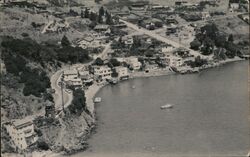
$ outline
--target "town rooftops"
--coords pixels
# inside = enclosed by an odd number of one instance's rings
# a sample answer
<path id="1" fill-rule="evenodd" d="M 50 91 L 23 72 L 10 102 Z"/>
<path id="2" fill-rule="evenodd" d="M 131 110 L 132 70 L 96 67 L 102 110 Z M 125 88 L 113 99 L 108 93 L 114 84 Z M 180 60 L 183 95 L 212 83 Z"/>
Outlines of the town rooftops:
<path id="1" fill-rule="evenodd" d="M 94 29 L 97 30 L 105 30 L 109 29 L 109 25 L 96 25 Z"/>
<path id="2" fill-rule="evenodd" d="M 24 127 L 29 126 L 33 124 L 33 118 L 31 116 L 27 116 L 29 117 L 26 117 L 22 119 L 17 119 L 12 121 L 12 123 L 16 129 L 18 129 Z"/>

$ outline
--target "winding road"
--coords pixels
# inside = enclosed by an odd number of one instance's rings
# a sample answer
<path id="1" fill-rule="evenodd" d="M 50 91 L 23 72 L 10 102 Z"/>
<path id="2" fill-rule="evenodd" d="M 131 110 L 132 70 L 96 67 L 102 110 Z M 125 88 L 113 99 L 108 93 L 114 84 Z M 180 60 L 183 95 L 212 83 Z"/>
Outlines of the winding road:
<path id="1" fill-rule="evenodd" d="M 55 90 L 55 92 L 53 95 L 55 105 L 55 109 L 60 111 L 61 109 L 62 111 L 62 105 L 63 103 L 64 101 L 64 107 L 67 108 L 71 103 L 73 99 L 73 94 L 71 93 L 66 92 L 65 90 L 61 91 L 61 87 L 57 84 L 61 81 L 61 76 L 63 72 L 64 71 L 70 69 L 75 69 L 83 66 L 87 66 L 93 63 L 94 61 L 93 59 L 92 61 L 84 64 L 75 64 L 69 67 L 65 67 L 65 68 L 59 70 L 52 75 L 50 79 L 51 84 L 51 88 Z M 107 53 L 109 52 L 111 43 L 109 43 L 103 46 L 105 47 L 102 52 L 96 56 L 96 58 L 99 57 L 103 59 L 107 57 Z M 63 101 L 62 103 L 62 92 L 63 94 Z"/>

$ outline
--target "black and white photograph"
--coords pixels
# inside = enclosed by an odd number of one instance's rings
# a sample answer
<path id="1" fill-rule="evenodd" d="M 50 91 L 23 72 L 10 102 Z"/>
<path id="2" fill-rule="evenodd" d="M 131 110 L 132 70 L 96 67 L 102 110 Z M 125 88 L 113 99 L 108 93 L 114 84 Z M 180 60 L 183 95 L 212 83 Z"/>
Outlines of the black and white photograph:
<path id="1" fill-rule="evenodd" d="M 250 157 L 250 59 L 249 42 L 250 37 L 249 16 L 249 0 L 0 0 L 0 28 L 1 132 L 1 157 Z"/>

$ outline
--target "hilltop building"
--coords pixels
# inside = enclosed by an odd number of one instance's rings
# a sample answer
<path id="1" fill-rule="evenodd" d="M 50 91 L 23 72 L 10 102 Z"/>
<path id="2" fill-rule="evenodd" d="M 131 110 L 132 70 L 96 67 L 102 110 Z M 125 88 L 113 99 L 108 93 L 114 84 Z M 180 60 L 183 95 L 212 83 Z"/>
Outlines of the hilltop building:
<path id="1" fill-rule="evenodd" d="M 35 134 L 33 120 L 31 117 L 27 117 L 23 119 L 17 119 L 5 124 L 5 127 L 8 133 L 11 138 L 12 142 L 16 147 L 16 149 L 23 150 L 30 146 L 36 142 L 38 138 L 36 132 Z"/>

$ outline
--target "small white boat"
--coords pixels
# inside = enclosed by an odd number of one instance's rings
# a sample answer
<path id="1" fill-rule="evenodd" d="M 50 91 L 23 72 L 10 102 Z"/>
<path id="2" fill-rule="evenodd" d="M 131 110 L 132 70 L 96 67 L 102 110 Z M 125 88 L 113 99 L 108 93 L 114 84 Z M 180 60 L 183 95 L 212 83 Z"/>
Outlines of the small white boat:
<path id="1" fill-rule="evenodd" d="M 131 87 L 134 89 L 137 87 L 133 86 Z"/>
<path id="2" fill-rule="evenodd" d="M 96 97 L 94 100 L 95 103 L 100 103 L 101 101 L 101 97 Z"/>
<path id="3" fill-rule="evenodd" d="M 169 104 L 167 104 L 160 107 L 162 109 L 169 109 L 173 108 L 173 105 Z"/>

